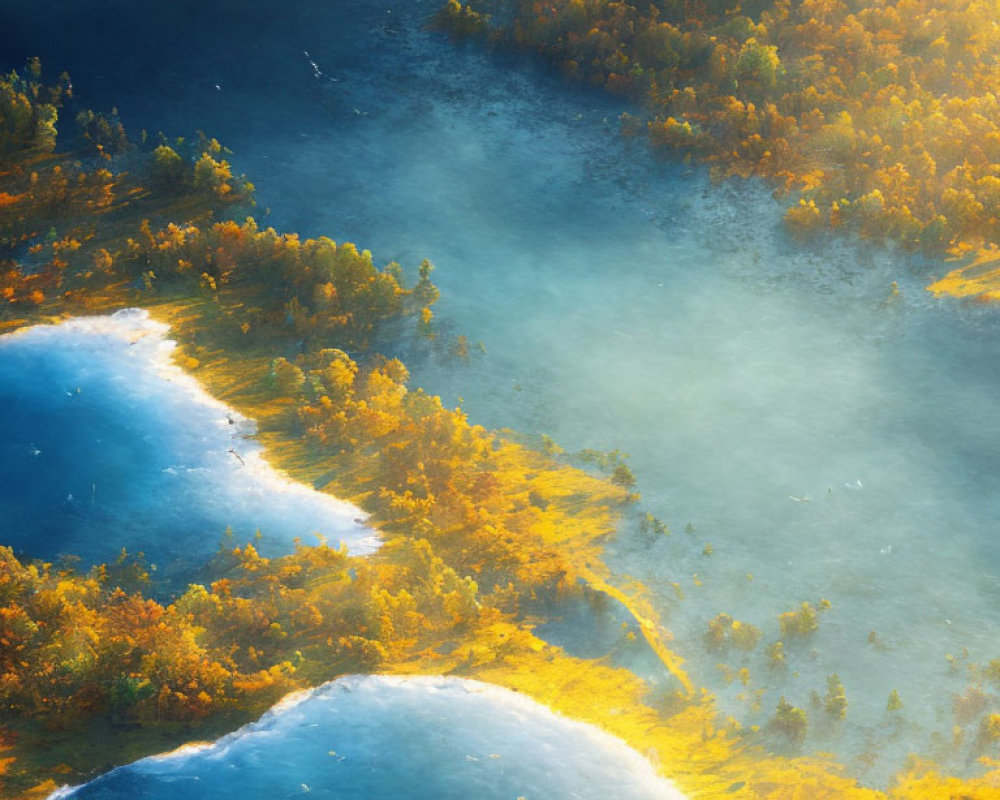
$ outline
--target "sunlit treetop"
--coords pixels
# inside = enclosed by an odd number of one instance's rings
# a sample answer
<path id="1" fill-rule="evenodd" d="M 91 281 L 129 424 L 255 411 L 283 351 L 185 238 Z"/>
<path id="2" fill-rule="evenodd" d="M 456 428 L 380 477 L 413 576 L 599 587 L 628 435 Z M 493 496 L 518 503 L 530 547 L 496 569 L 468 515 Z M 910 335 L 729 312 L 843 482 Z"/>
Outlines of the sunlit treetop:
<path id="1" fill-rule="evenodd" d="M 0 164 L 28 154 L 43 154 L 51 152 L 56 146 L 58 110 L 63 96 L 70 92 L 68 77 L 64 74 L 56 86 L 46 87 L 41 82 L 42 67 L 39 59 L 32 59 L 25 69 L 0 76 Z"/>
<path id="2" fill-rule="evenodd" d="M 930 252 L 962 251 L 1000 240 L 1000 69 L 996 56 L 1000 43 L 995 4 L 986 0 L 897 0 L 877 3 L 834 0 L 719 2 L 568 0 L 488 2 L 475 0 L 461 6 L 461 19 L 488 14 L 491 37 L 543 51 L 559 63 L 567 75 L 639 99 L 648 117 L 648 133 L 653 144 L 676 149 L 713 165 L 716 175 L 763 175 L 792 197 L 786 220 L 794 233 L 806 235 L 829 228 L 849 228 L 869 237 L 893 239 Z M 634 136 L 643 126 L 633 117 L 623 127 Z"/>

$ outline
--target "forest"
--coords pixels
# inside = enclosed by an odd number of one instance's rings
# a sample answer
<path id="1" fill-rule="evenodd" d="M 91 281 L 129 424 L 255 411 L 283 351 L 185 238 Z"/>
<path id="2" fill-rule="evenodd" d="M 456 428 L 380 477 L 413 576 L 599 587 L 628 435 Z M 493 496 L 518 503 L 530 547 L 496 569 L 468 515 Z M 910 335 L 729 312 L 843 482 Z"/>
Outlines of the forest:
<path id="1" fill-rule="evenodd" d="M 376 266 L 371 253 L 349 243 L 263 229 L 253 218 L 253 185 L 233 172 L 223 145 L 207 137 L 128 136 L 114 111 L 60 119 L 71 84 L 65 77 L 46 85 L 38 61 L 0 78 L 0 331 L 42 322 L 140 305 L 171 325 L 180 364 L 217 397 L 256 421 L 270 460 L 291 475 L 356 502 L 371 514 L 385 545 L 367 559 L 318 543 L 277 558 L 264 558 L 253 544 L 224 540 L 216 558 L 185 587 L 161 583 L 138 552 L 103 566 L 50 563 L 0 548 L 0 777 L 5 797 L 40 797 L 118 763 L 232 729 L 255 717 L 288 692 L 353 672 L 455 674 L 517 689 L 570 716 L 600 725 L 646 754 L 691 797 L 984 798 L 996 796 L 996 763 L 969 780 L 948 777 L 929 762 L 913 761 L 886 793 L 863 787 L 830 757 L 801 755 L 797 748 L 810 713 L 781 699 L 766 730 L 746 730 L 717 712 L 713 697 L 689 677 L 640 586 L 613 582 L 602 560 L 602 547 L 625 520 L 652 536 L 671 536 L 665 524 L 641 511 L 631 471 L 621 453 L 565 453 L 552 441 L 487 430 L 415 386 L 391 345 L 406 338 L 462 355 L 466 347 L 435 328 L 432 265 L 423 260 L 410 287 L 399 264 Z M 711 162 L 721 174 L 760 175 L 800 198 L 787 215 L 796 232 L 838 225 L 934 251 L 988 247 L 996 225 L 985 182 L 1000 154 L 989 155 L 987 74 L 973 86 L 951 87 L 954 73 L 923 62 L 903 30 L 904 9 L 871 11 L 779 4 L 744 16 L 739 7 L 574 2 L 518 6 L 509 26 L 495 29 L 479 9 L 452 2 L 443 13 L 460 33 L 488 33 L 551 52 L 569 74 L 648 101 L 650 138 Z M 620 604 L 628 619 L 621 636 L 650 650 L 673 678 L 670 691 L 658 691 L 606 658 L 580 658 L 536 636 L 534 629 L 556 606 Z M 977 25 L 955 34 L 967 10 L 934 16 L 919 52 L 963 57 L 968 76 L 986 51 Z M 705 645 L 720 651 L 757 649 L 760 630 L 722 614 L 708 625 Z M 783 639 L 809 637 L 828 604 L 816 599 L 779 617 Z M 848 700 L 834 674 L 822 702 L 826 715 L 843 718 Z M 983 745 L 1000 738 L 1000 725 L 991 716 L 983 726 Z M 967 92 L 960 104 L 940 100 L 943 87 Z M 844 44 L 812 52 L 844 28 Z M 780 640 L 767 650 L 777 668 L 784 659 Z M 869 56 L 844 57 L 848 45 Z M 629 117 L 626 132 L 643 128 Z"/>
<path id="2" fill-rule="evenodd" d="M 652 146 L 709 164 L 717 178 L 758 176 L 768 181 L 785 203 L 788 230 L 805 238 L 833 229 L 956 260 L 956 271 L 930 288 L 937 293 L 988 298 L 995 289 L 996 248 L 1000 240 L 1000 70 L 994 57 L 1000 42 L 994 5 L 988 2 L 899 0 L 875 4 L 837 0 L 714 2 L 578 0 L 473 0 L 467 3 L 450 0 L 439 14 L 440 24 L 458 36 L 487 36 L 499 45 L 538 49 L 569 77 L 631 98 L 638 109 L 621 117 L 625 136 L 645 135 Z"/>

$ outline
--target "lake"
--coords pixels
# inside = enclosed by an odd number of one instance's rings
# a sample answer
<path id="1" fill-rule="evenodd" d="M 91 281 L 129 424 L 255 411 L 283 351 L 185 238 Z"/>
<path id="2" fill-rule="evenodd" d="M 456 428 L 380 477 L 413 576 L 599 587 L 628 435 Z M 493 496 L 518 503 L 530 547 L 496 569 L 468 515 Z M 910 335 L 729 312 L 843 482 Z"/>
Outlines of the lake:
<path id="1" fill-rule="evenodd" d="M 718 693 L 723 710 L 749 725 L 766 723 L 781 695 L 806 709 L 826 692 L 828 674 L 840 675 L 849 704 L 846 722 L 826 722 L 818 709 L 806 748 L 835 752 L 866 782 L 881 786 L 911 752 L 931 753 L 957 771 L 973 768 L 967 747 L 952 748 L 952 699 L 973 681 L 968 665 L 998 658 L 1000 552 L 995 535 L 1000 499 L 993 485 L 1000 463 L 1000 315 L 993 308 L 931 298 L 922 287 L 945 268 L 890 249 L 832 238 L 804 243 L 788 238 L 769 188 L 756 182 L 712 184 L 703 169 L 653 158 L 642 143 L 618 135 L 621 102 L 567 85 L 529 57 L 486 52 L 476 44 L 456 44 L 424 27 L 436 5 L 425 2 L 258 3 L 251 14 L 236 2 L 89 4 L 86 11 L 68 2 L 16 8 L 4 39 L 12 63 L 39 54 L 50 69 L 71 71 L 79 104 L 119 110 L 128 130 L 206 131 L 233 149 L 232 163 L 254 181 L 264 224 L 358 242 L 383 263 L 397 259 L 412 277 L 421 258 L 431 258 L 442 295 L 435 312 L 441 332 L 460 332 L 484 346 L 465 363 L 417 350 L 403 351 L 415 383 L 464 408 L 474 422 L 550 436 L 565 449 L 622 449 L 637 477 L 643 508 L 666 521 L 673 535 L 652 537 L 630 526 L 608 549 L 613 570 L 642 580 L 699 683 Z M 813 637 L 785 642 L 787 668 L 773 670 L 764 651 L 780 634 L 777 615 L 823 599 L 831 603 Z M 702 640 L 709 621 L 721 611 L 762 628 L 762 643 L 753 654 L 713 652 Z M 566 619 L 558 637 L 590 636 L 589 620 Z M 633 667 L 655 683 L 666 680 L 638 656 Z M 905 704 L 898 713 L 885 711 L 892 688 Z M 750 669 L 749 686 L 731 678 L 743 666 Z M 967 742 L 975 738 L 976 724 L 965 723 Z"/>

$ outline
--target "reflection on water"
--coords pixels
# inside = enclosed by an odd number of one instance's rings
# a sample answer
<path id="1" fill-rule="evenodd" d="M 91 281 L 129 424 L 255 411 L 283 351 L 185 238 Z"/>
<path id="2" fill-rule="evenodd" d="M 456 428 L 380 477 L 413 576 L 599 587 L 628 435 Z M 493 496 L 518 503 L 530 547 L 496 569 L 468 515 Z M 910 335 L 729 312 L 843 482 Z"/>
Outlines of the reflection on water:
<path id="1" fill-rule="evenodd" d="M 975 679 L 965 665 L 994 659 L 1000 612 L 994 521 L 1000 510 L 992 483 L 1000 465 L 1000 343 L 996 312 L 929 300 L 921 288 L 928 266 L 884 250 L 832 240 L 806 246 L 787 241 L 767 190 L 755 183 L 712 187 L 699 169 L 653 163 L 640 144 L 618 139 L 615 104 L 602 97 L 571 91 L 530 64 L 452 44 L 421 29 L 432 6 L 420 3 L 264 5 L 258 17 L 231 13 L 236 4 L 204 3 L 205 28 L 189 31 L 191 57 L 179 62 L 165 36 L 140 51 L 142 8 L 123 8 L 113 24 L 128 53 L 96 49 L 83 37 L 45 40 L 22 19 L 18 42 L 72 70 L 86 102 L 117 104 L 127 125 L 173 131 L 208 130 L 235 149 L 234 163 L 252 176 L 271 225 L 361 242 L 381 263 L 395 258 L 411 270 L 423 255 L 436 262 L 440 320 L 486 346 L 466 366 L 409 353 L 415 381 L 463 406 L 475 422 L 550 434 L 566 448 L 620 448 L 630 454 L 645 507 L 674 530 L 669 539 L 624 532 L 612 550 L 612 566 L 645 582 L 699 678 L 721 694 L 725 709 L 751 724 L 768 719 L 780 694 L 808 709 L 836 672 L 849 698 L 847 721 L 826 723 L 819 708 L 810 745 L 839 752 L 867 779 L 878 783 L 913 749 L 935 748 L 935 732 L 952 739 L 951 695 Z M 814 636 L 785 642 L 787 666 L 773 670 L 763 650 L 779 636 L 777 614 L 825 598 L 832 603 Z M 721 611 L 761 627 L 764 638 L 754 654 L 708 652 L 701 639 L 709 620 Z M 885 708 L 894 687 L 905 705 L 894 717 Z M 746 664 L 750 685 L 726 677 Z M 960 749 L 950 766 L 963 768 L 970 751 Z"/>

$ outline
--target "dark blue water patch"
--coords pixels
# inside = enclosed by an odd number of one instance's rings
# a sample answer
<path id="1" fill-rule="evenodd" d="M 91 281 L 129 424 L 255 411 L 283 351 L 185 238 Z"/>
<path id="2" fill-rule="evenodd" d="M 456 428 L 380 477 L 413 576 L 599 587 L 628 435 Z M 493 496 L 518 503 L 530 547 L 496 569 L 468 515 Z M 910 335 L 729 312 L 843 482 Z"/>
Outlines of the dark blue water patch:
<path id="1" fill-rule="evenodd" d="M 163 470 L 163 454 L 153 452 L 160 446 L 149 433 L 162 413 L 156 408 L 145 409 L 146 420 L 135 419 L 136 411 L 108 401 L 99 364 L 76 369 L 57 353 L 43 359 L 38 352 L 12 352 L 7 347 L 0 368 L 0 406 L 3 410 L 6 433 L 0 446 L 0 507 L 2 511 L 4 542 L 25 555 L 47 556 L 84 549 L 93 552 L 89 531 L 109 524 L 108 507 L 126 505 L 154 488 L 156 476 Z M 187 521 L 188 533 L 221 533 L 207 524 L 208 520 L 194 515 Z M 132 528 L 126 518 L 116 523 Z M 125 537 L 135 543 L 137 534 Z"/>
<path id="2" fill-rule="evenodd" d="M 0 402 L 4 423 L 0 438 L 0 542 L 27 558 L 80 557 L 85 565 L 113 559 L 123 547 L 133 554 L 144 552 L 166 576 L 189 574 L 215 553 L 228 526 L 240 541 L 250 541 L 261 531 L 260 548 L 269 555 L 290 551 L 295 536 L 314 543 L 313 531 L 350 544 L 359 552 L 369 551 L 376 542 L 361 524 L 361 511 L 279 477 L 261 460 L 251 422 L 207 397 L 169 361 L 169 343 L 163 339 L 164 326 L 149 321 L 144 312 L 132 312 L 51 326 L 41 326 L 0 338 Z"/>
<path id="3" fill-rule="evenodd" d="M 596 728 L 562 718 L 519 694 L 472 681 L 436 678 L 348 677 L 327 685 L 293 701 L 285 701 L 259 721 L 209 746 L 148 759 L 115 770 L 78 789 L 55 795 L 90 800 L 171 800 L 179 796 L 217 800 L 274 800 L 295 797 L 436 800 L 510 800 L 521 797 L 640 800 L 683 800 L 683 796 L 634 750 Z"/>
<path id="4" fill-rule="evenodd" d="M 3 4 L 0 49 L 5 68 L 20 67 L 28 58 L 39 56 L 51 77 L 68 70 L 75 93 L 64 116 L 72 117 L 77 108 L 118 108 L 128 130 L 137 135 L 140 129 L 187 136 L 200 129 L 236 147 L 238 163 L 253 165 L 254 179 L 269 182 L 254 146 L 266 138 L 271 158 L 279 163 L 305 139 L 328 135 L 341 126 L 370 122 L 383 115 L 405 113 L 409 127 L 416 127 L 432 113 L 435 95 L 448 102 L 482 104 L 484 116 L 492 110 L 483 101 L 498 102 L 473 69 L 467 77 L 454 73 L 483 60 L 480 43 L 457 47 L 442 34 L 427 30 L 439 6 L 436 0 L 409 2 L 258 2 L 250 12 L 239 0 L 184 0 L 166 5 L 150 0 L 96 0 L 85 5 L 65 0 L 38 5 L 14 0 Z M 529 71 L 558 92 L 559 78 L 534 55 L 497 51 L 486 57 L 496 68 L 491 77 L 500 78 L 509 69 Z M 610 113 L 620 105 L 587 89 L 579 94 Z M 266 192 L 265 203 L 274 203 L 278 196 Z M 301 232 L 315 233 L 309 224 Z"/>
<path id="5" fill-rule="evenodd" d="M 309 3 L 257 4 L 251 14 L 243 4 L 232 2 L 194 2 L 186 0 L 168 4 L 125 0 L 105 0 L 91 3 L 55 2 L 38 5 L 14 2 L 4 3 L 4 23 L 0 39 L 6 64 L 17 67 L 28 58 L 39 56 L 52 75 L 67 70 L 74 82 L 76 99 L 104 108 L 119 105 L 128 123 L 155 131 L 160 126 L 156 109 L 166 109 L 195 97 L 211 98 L 225 83 L 226 89 L 252 89 L 264 95 L 282 89 L 285 104 L 295 99 L 286 86 L 276 83 L 272 67 L 286 55 L 276 44 L 290 30 L 302 29 L 298 17 L 307 11 Z M 186 135 L 193 131 L 169 131 L 175 135 Z M 295 61 L 307 75 L 305 62 Z"/>

